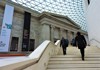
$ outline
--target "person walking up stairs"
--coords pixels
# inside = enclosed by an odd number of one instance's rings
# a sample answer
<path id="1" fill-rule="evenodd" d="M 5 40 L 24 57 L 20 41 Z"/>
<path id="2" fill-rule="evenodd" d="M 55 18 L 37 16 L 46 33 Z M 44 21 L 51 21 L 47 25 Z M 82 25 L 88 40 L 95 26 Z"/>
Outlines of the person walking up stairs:
<path id="1" fill-rule="evenodd" d="M 80 32 L 77 32 L 77 36 L 75 38 L 76 47 L 77 45 L 79 50 L 80 48 L 81 57 L 84 62 L 84 56 L 85 56 L 84 52 L 87 44 L 85 39 L 83 35 L 82 36 Z"/>
<path id="2" fill-rule="evenodd" d="M 85 57 L 85 61 L 82 61 L 80 57 L 82 57 L 80 55 L 80 51 L 75 47 L 70 47 L 66 48 L 69 49 L 67 51 L 67 55 L 55 55 L 51 57 L 48 63 L 47 70 L 100 70 L 100 48 L 96 47 L 91 47 L 93 46 L 88 47 L 87 45 L 87 48 L 85 50 L 85 55 L 86 53 Z"/>

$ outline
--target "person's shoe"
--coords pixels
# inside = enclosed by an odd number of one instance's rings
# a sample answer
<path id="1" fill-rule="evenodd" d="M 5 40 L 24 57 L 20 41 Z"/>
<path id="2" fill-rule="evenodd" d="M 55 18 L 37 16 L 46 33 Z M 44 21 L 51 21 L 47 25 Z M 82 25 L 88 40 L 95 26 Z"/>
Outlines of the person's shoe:
<path id="1" fill-rule="evenodd" d="M 82 57 L 83 62 L 84 61 L 84 57 Z"/>

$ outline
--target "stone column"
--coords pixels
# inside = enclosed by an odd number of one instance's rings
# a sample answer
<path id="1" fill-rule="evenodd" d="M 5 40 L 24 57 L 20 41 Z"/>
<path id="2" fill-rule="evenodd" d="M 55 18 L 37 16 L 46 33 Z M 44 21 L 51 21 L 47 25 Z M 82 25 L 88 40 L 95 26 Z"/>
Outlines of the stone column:
<path id="1" fill-rule="evenodd" d="M 75 38 L 77 33 L 75 31 L 74 34 L 74 38 Z"/>
<path id="2" fill-rule="evenodd" d="M 69 45 L 71 41 L 71 31 L 68 31 L 68 35 Z"/>
<path id="3" fill-rule="evenodd" d="M 42 26 L 41 32 L 40 43 L 41 43 L 46 40 L 50 40 L 50 25 L 45 23 L 43 23 Z"/>
<path id="4" fill-rule="evenodd" d="M 50 35 L 50 39 L 53 43 L 54 41 L 54 30 L 55 26 L 51 25 L 51 27 L 50 32 L 51 30 Z"/>
<path id="5" fill-rule="evenodd" d="M 60 28 L 58 28 L 58 34 L 59 38 L 58 36 L 59 40 L 61 38 L 60 35 Z"/>
<path id="6" fill-rule="evenodd" d="M 66 30 L 66 37 L 68 40 L 68 30 Z"/>
<path id="7" fill-rule="evenodd" d="M 62 33 L 63 35 L 63 30 L 64 29 L 60 28 L 60 40 L 63 36 Z"/>
<path id="8" fill-rule="evenodd" d="M 74 32 L 71 32 L 72 37 L 70 38 L 73 39 L 74 37 Z"/>

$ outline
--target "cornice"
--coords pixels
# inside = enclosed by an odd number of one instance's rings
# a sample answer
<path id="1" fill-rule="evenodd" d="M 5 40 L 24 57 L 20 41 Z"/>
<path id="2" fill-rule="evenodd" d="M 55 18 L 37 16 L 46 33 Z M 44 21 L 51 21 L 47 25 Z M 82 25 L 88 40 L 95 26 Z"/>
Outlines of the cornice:
<path id="1" fill-rule="evenodd" d="M 48 19 L 62 24 L 67 26 L 77 28 L 75 29 L 80 29 L 80 27 L 72 24 L 68 24 L 70 23 L 57 19 L 59 18 L 54 17 L 47 13 L 43 12 L 39 17 L 40 21 L 44 18 L 48 18 Z"/>
<path id="2" fill-rule="evenodd" d="M 65 25 L 61 23 L 57 22 L 53 20 L 51 20 L 47 18 L 44 18 L 40 20 L 41 25 L 42 24 L 46 24 L 51 25 L 55 27 L 56 27 L 67 30 L 72 31 L 76 31 L 80 29 L 77 29 L 67 25 L 68 24 Z"/>

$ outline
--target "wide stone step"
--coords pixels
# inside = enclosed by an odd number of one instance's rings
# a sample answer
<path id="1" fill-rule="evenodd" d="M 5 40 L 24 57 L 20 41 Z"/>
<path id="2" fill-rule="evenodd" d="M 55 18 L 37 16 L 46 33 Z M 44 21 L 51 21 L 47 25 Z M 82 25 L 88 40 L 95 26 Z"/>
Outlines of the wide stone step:
<path id="1" fill-rule="evenodd" d="M 55 55 L 51 57 L 48 63 L 47 70 L 100 70 L 100 49 L 96 47 L 87 47 L 85 50 L 85 61 L 82 61 L 80 51 L 78 48 L 74 47 L 68 47 L 66 53 L 67 51 L 67 55 Z"/>
<path id="2" fill-rule="evenodd" d="M 65 68 L 61 69 L 46 69 L 49 70 L 100 70 L 100 68 L 69 68 L 63 69 Z"/>
<path id="3" fill-rule="evenodd" d="M 100 68 L 100 64 L 49 64 L 48 67 L 48 69 L 61 69 L 74 68 Z"/>
<path id="4" fill-rule="evenodd" d="M 100 48 L 96 47 L 92 47 L 90 46 L 86 48 L 85 51 L 86 54 L 90 54 L 93 53 L 91 54 L 99 53 L 100 55 Z M 66 54 L 80 54 L 80 50 L 76 47 L 68 47 L 66 52 L 68 53 Z"/>
<path id="5" fill-rule="evenodd" d="M 49 61 L 49 64 L 100 64 L 100 61 L 59 61 L 55 60 L 57 61 Z"/>
<path id="6" fill-rule="evenodd" d="M 56 60 L 63 61 L 78 61 L 82 59 L 80 58 L 50 58 L 50 62 L 51 60 L 54 61 L 58 61 Z M 85 58 L 85 61 L 100 61 L 100 58 Z"/>
<path id="7" fill-rule="evenodd" d="M 80 57 L 82 56 L 80 55 L 56 55 L 51 57 L 52 58 L 72 58 L 75 57 L 73 58 Z M 91 54 L 89 55 L 85 55 L 86 58 L 92 58 L 90 57 L 95 58 L 100 58 L 100 55 L 96 54 Z"/>

